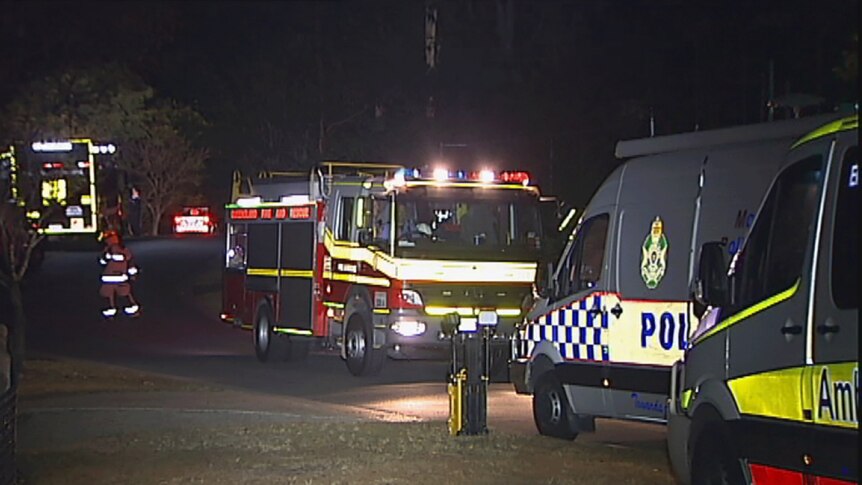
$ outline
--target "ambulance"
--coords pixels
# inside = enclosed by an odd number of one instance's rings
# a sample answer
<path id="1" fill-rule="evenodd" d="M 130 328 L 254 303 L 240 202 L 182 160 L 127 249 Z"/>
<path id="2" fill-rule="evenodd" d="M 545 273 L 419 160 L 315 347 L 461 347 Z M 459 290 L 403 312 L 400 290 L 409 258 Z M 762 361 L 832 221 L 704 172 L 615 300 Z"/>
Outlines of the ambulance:
<path id="1" fill-rule="evenodd" d="M 377 373 L 387 357 L 409 359 L 447 357 L 449 348 L 446 325 L 478 325 L 479 315 L 494 315 L 494 330 L 492 365 L 507 371 L 514 325 L 522 319 L 531 295 L 542 244 L 539 191 L 524 171 L 462 171 L 444 167 L 417 169 L 381 163 L 326 162 L 308 173 L 281 174 L 240 184 L 234 203 L 226 207 L 227 230 L 222 319 L 253 331 L 256 356 L 262 361 L 303 356 L 313 342 L 339 350 L 351 373 L 358 376 Z"/>
<path id="2" fill-rule="evenodd" d="M 625 161 L 607 177 L 589 202 L 549 278 L 516 334 L 516 354 L 510 374 L 516 392 L 533 394 L 533 416 L 539 433 L 572 440 L 582 431 L 594 431 L 595 417 L 626 419 L 666 424 L 671 365 L 681 357 L 698 322 L 693 314 L 691 300 L 697 250 L 704 241 L 722 241 L 728 258 L 737 252 L 757 212 L 758 204 L 791 144 L 802 134 L 838 116 L 837 114 L 618 142 L 615 155 Z"/>
<path id="3" fill-rule="evenodd" d="M 858 482 L 859 342 L 859 185 L 858 114 L 825 125 L 796 141 L 759 208 L 744 245 L 727 264 L 720 242 L 709 242 L 700 247 L 696 296 L 704 315 L 683 358 L 672 369 L 668 446 L 673 469 L 683 483 L 726 483 L 847 485 Z"/>

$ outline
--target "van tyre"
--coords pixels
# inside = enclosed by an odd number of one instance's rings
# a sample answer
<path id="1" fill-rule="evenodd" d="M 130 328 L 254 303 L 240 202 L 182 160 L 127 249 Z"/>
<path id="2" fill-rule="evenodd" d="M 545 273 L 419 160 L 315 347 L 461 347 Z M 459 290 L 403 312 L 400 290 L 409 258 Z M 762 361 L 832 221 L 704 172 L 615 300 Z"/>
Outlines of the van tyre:
<path id="1" fill-rule="evenodd" d="M 747 483 L 743 473 L 741 461 L 726 436 L 718 425 L 713 425 L 705 428 L 700 434 L 693 451 L 691 467 L 692 484 L 715 485 L 743 485 Z"/>
<path id="2" fill-rule="evenodd" d="M 552 372 L 547 372 L 539 378 L 534 390 L 533 397 L 533 416 L 538 431 L 542 435 L 568 440 L 574 440 L 578 434 L 575 418 L 572 412 L 564 389 Z"/>
<path id="3" fill-rule="evenodd" d="M 344 343 L 345 347 L 346 363 L 349 371 L 355 376 L 366 376 L 380 373 L 385 357 L 385 349 L 373 349 L 373 330 L 367 320 L 357 313 L 351 316 L 348 322 Z"/>

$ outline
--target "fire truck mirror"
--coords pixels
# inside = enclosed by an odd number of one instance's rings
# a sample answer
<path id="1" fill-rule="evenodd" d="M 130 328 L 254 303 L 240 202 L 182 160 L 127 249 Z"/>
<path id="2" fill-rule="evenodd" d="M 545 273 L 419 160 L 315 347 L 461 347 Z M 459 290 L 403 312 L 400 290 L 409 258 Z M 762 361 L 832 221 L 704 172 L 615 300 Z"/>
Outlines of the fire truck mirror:
<path id="1" fill-rule="evenodd" d="M 459 326 L 460 322 L 460 316 L 456 313 L 451 313 L 443 316 L 441 323 L 441 330 L 444 335 L 451 336 L 455 334 Z"/>

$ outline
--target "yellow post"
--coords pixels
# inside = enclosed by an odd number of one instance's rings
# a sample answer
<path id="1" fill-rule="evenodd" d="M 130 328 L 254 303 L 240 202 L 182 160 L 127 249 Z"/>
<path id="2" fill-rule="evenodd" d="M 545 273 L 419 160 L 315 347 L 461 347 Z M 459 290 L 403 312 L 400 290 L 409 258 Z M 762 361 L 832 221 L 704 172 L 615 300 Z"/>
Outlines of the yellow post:
<path id="1" fill-rule="evenodd" d="M 455 436 L 459 434 L 463 427 L 463 399 L 464 383 L 467 378 L 466 369 L 461 369 L 454 377 L 453 382 L 448 383 L 448 392 L 450 400 L 449 415 L 448 423 L 450 435 Z"/>

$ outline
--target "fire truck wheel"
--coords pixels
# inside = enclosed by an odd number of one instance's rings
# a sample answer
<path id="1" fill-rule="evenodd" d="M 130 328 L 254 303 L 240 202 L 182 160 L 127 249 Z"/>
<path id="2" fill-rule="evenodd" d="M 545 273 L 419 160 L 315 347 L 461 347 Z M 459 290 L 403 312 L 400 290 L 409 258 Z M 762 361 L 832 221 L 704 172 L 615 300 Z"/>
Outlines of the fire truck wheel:
<path id="1" fill-rule="evenodd" d="M 373 331 L 370 324 L 358 313 L 351 316 L 348 323 L 345 341 L 346 351 L 346 363 L 349 371 L 355 376 L 373 375 L 381 371 L 385 356 L 384 349 L 373 349 Z"/>
<path id="2" fill-rule="evenodd" d="M 537 382 L 533 396 L 533 413 L 535 423 L 540 434 L 567 440 L 572 440 L 576 438 L 578 433 L 575 423 L 575 418 L 571 411 L 565 391 L 555 376 L 550 372 L 546 372 Z"/>
<path id="3" fill-rule="evenodd" d="M 268 304 L 263 303 L 259 305 L 255 318 L 254 331 L 253 330 L 255 352 L 259 361 L 266 362 L 270 357 L 273 352 L 276 336 L 273 330 L 272 321 L 273 323 L 272 312 Z"/>
<path id="4" fill-rule="evenodd" d="M 301 361 L 307 359 L 312 342 L 306 338 L 298 338 L 290 337 L 287 343 L 287 351 L 285 354 L 285 360 L 290 361 Z"/>

